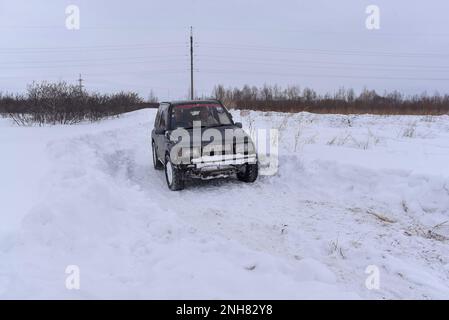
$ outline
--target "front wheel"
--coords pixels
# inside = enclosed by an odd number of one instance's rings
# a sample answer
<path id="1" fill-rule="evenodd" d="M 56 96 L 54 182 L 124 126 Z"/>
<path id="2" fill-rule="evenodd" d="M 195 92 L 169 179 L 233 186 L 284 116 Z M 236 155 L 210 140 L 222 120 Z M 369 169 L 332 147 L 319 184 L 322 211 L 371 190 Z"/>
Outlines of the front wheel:
<path id="1" fill-rule="evenodd" d="M 169 155 L 167 155 L 165 161 L 165 172 L 167 184 L 170 190 L 175 191 L 179 191 L 184 189 L 184 182 L 183 178 L 182 171 L 175 167 L 172 163 L 170 159 Z"/>
<path id="2" fill-rule="evenodd" d="M 246 164 L 243 169 L 243 170 L 237 173 L 237 178 L 241 181 L 248 183 L 252 183 L 255 182 L 258 176 L 258 163 L 254 163 L 256 164 Z"/>

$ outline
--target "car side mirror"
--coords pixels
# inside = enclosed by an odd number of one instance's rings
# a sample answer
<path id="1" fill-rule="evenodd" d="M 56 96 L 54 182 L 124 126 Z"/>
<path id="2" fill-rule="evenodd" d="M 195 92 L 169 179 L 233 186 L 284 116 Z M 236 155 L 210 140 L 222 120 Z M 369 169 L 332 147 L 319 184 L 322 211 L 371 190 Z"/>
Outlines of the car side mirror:
<path id="1" fill-rule="evenodd" d="M 243 123 L 237 122 L 235 124 L 236 127 L 241 128 L 243 127 L 242 124 Z"/>

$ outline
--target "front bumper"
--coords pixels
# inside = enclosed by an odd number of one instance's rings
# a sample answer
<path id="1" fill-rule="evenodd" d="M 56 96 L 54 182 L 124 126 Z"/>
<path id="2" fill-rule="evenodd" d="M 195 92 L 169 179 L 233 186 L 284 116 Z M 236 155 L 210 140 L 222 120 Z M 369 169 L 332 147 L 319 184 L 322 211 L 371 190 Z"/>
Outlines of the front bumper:
<path id="1" fill-rule="evenodd" d="M 192 160 L 192 164 L 196 166 L 197 169 L 208 168 L 218 167 L 222 166 L 241 165 L 249 163 L 257 163 L 257 158 L 256 154 L 249 155 L 237 154 L 231 154 L 229 155 L 205 156 Z"/>
<path id="2" fill-rule="evenodd" d="M 240 171 L 245 164 L 257 164 L 257 155 L 255 154 L 248 155 L 238 154 L 231 154 L 229 155 L 205 156 L 198 158 L 192 160 L 190 165 L 186 165 L 185 172 L 187 176 L 195 178 L 200 178 L 204 180 L 219 178 L 225 178 Z"/>

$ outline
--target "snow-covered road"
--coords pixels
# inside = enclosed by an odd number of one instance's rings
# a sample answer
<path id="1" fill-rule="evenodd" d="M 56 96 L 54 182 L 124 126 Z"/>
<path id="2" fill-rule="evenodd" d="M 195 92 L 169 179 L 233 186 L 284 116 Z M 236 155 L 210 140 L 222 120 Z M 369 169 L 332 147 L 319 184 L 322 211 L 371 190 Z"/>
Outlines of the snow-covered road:
<path id="1" fill-rule="evenodd" d="M 449 160 L 449 117 L 396 117 L 261 113 L 233 112 L 237 121 L 241 120 L 246 128 L 275 128 L 280 130 L 279 171 L 275 176 L 262 176 L 255 184 L 249 185 L 230 179 L 189 184 L 186 190 L 177 193 L 168 191 L 163 173 L 152 169 L 149 138 L 155 110 L 143 110 L 94 124 L 37 128 L 19 128 L 0 118 L 0 298 L 267 298 L 274 299 L 321 298 L 449 298 Z M 81 290 L 67 290 L 65 268 L 69 265 L 78 265 L 81 273 Z M 375 265 L 380 271 L 380 290 L 369 290 L 366 286 L 366 267 Z"/>

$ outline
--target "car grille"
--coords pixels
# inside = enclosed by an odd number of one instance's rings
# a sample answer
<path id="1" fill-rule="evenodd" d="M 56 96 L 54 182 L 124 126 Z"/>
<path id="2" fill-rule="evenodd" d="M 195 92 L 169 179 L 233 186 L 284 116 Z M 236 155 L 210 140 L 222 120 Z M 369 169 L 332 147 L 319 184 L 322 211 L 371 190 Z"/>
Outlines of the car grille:
<path id="1" fill-rule="evenodd" d="M 211 147 L 202 147 L 201 150 L 201 154 L 204 155 L 216 156 L 217 155 L 227 155 L 231 154 L 236 155 L 237 153 L 237 144 L 234 142 L 232 145 L 230 144 L 223 148 L 223 144 L 219 147 L 209 148 Z M 245 148 L 244 154 L 248 156 L 247 148 Z M 245 145 L 247 144 L 246 142 Z"/>

